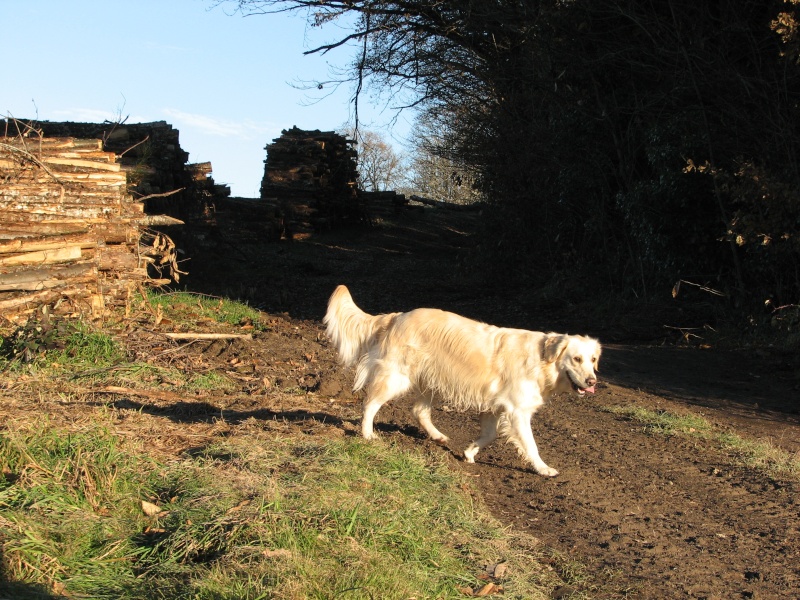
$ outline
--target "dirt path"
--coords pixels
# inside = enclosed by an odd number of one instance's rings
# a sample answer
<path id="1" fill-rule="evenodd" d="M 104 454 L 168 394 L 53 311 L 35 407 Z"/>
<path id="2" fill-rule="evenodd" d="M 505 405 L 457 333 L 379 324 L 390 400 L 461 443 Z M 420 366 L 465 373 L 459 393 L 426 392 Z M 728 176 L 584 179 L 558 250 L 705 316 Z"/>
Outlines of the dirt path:
<path id="1" fill-rule="evenodd" d="M 459 453 L 478 432 L 477 419 L 436 410 L 433 421 L 452 438 L 450 449 L 454 465 L 472 475 L 490 509 L 499 518 L 538 537 L 559 556 L 552 563 L 574 582 L 560 596 L 581 590 L 596 598 L 800 598 L 800 502 L 797 483 L 775 481 L 758 472 L 738 465 L 737 458 L 711 440 L 649 433 L 642 425 L 609 412 L 606 407 L 636 405 L 679 413 L 689 411 L 703 415 L 718 428 L 756 439 L 767 439 L 791 452 L 800 452 L 800 381 L 794 358 L 751 351 L 733 352 L 607 342 L 600 373 L 603 383 L 594 398 L 559 397 L 534 417 L 534 430 L 543 458 L 562 473 L 555 479 L 545 479 L 526 470 L 512 448 L 499 442 L 482 453 L 476 465 L 462 463 Z M 312 353 L 318 358 L 314 374 L 319 385 L 305 407 L 287 407 L 294 418 L 327 422 L 327 426 L 354 435 L 359 411 L 349 390 L 352 374 L 338 368 L 319 324 L 329 294 L 338 282 L 349 285 L 357 302 L 369 312 L 404 310 L 424 305 L 441 307 L 500 325 L 596 334 L 605 342 L 613 330 L 580 310 L 529 306 L 524 295 L 509 296 L 464 280 L 458 266 L 459 254 L 471 244 L 468 223 L 428 211 L 363 233 L 337 233 L 304 242 L 238 247 L 239 260 L 219 250 L 223 246 L 188 248 L 196 263 L 189 284 L 196 291 L 242 297 L 272 314 L 285 314 L 270 334 L 258 337 L 248 351 L 271 377 L 297 378 L 288 357 Z M 402 444 L 426 444 L 402 402 L 382 409 L 377 418 L 378 431 Z M 249 406 L 228 405 L 230 415 L 274 417 L 282 411 L 259 412 L 259 400 L 251 397 Z M 667 323 L 652 322 L 651 330 L 659 333 Z"/>
<path id="2" fill-rule="evenodd" d="M 800 557 L 797 544 L 800 508 L 796 498 L 796 486 L 772 482 L 747 469 L 732 466 L 733 460 L 713 444 L 694 439 L 646 434 L 642 426 L 600 410 L 597 406 L 630 402 L 629 390 L 610 385 L 597 400 L 562 398 L 546 409 L 535 421 L 536 434 L 547 461 L 562 471 L 557 480 L 547 480 L 519 470 L 519 462 L 509 448 L 496 448 L 483 466 L 471 467 L 494 512 L 561 551 L 589 564 L 594 585 L 600 585 L 601 596 L 622 596 L 626 591 L 636 598 L 734 598 L 738 597 L 795 598 L 800 587 Z"/>
<path id="3" fill-rule="evenodd" d="M 740 413 L 727 423 L 724 410 L 705 409 L 613 384 L 605 384 L 594 398 L 561 396 L 534 417 L 534 429 L 544 460 L 561 471 L 556 479 L 545 479 L 527 471 L 511 447 L 496 443 L 473 465 L 455 462 L 474 477 L 494 515 L 538 537 L 550 547 L 587 567 L 577 576 L 575 590 L 590 589 L 596 598 L 797 598 L 800 594 L 800 504 L 797 484 L 775 481 L 737 464 L 736 458 L 712 442 L 696 438 L 648 434 L 642 425 L 609 412 L 603 408 L 635 403 L 680 413 L 690 409 L 703 413 L 718 425 L 770 434 L 793 445 L 800 439 L 800 428 L 795 417 L 771 420 L 756 412 L 750 419 Z M 454 459 L 477 432 L 477 423 L 440 411 L 434 420 L 453 440 L 450 446 Z M 382 414 L 394 435 L 419 435 L 403 406 Z M 560 569 L 571 568 L 569 563 L 554 562 Z"/>

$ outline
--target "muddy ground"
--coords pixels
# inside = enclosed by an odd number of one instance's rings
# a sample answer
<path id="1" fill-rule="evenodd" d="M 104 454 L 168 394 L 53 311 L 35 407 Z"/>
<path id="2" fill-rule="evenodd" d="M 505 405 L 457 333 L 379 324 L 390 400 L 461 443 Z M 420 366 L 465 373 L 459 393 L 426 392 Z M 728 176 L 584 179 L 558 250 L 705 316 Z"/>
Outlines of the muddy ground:
<path id="1" fill-rule="evenodd" d="M 528 471 L 511 446 L 498 442 L 481 453 L 476 464 L 463 463 L 460 453 L 479 431 L 476 417 L 436 410 L 433 422 L 453 440 L 443 449 L 424 439 L 403 402 L 383 408 L 376 419 L 377 431 L 392 442 L 426 447 L 468 474 L 493 514 L 508 525 L 531 534 L 552 550 L 554 568 L 573 571 L 570 585 L 553 594 L 567 598 L 573 590 L 597 598 L 800 598 L 800 501 L 797 483 L 772 479 L 758 471 L 741 466 L 738 458 L 715 442 L 689 436 L 664 436 L 608 411 L 607 407 L 637 405 L 679 413 L 700 413 L 720 429 L 771 442 L 791 452 L 800 453 L 800 373 L 796 358 L 771 349 L 735 348 L 703 332 L 704 319 L 685 306 L 664 302 L 632 312 L 591 315 L 590 302 L 563 303 L 555 292 L 542 298 L 524 290 L 509 291 L 479 282 L 463 268 L 473 250 L 477 217 L 427 209 L 382 219 L 373 228 L 332 232 L 293 242 L 262 243 L 252 227 L 220 220 L 220 228 L 183 236 L 181 243 L 189 258 L 186 285 L 192 291 L 244 299 L 268 313 L 269 330 L 256 333 L 253 341 L 195 343 L 185 351 L 198 365 L 222 369 L 241 384 L 238 392 L 214 398 L 117 398 L 116 407 L 152 416 L 165 427 L 136 432 L 139 422 L 131 416 L 130 429 L 171 451 L 184 450 L 212 431 L 270 423 L 301 435 L 357 435 L 360 398 L 351 394 L 352 373 L 340 368 L 320 326 L 328 295 L 339 282 L 348 285 L 357 303 L 368 312 L 402 311 L 421 306 L 439 307 L 499 325 L 596 335 L 605 345 L 597 394 L 590 397 L 560 396 L 535 415 L 533 428 L 543 459 L 561 473 L 551 480 Z M 698 337 L 681 337 L 689 327 Z"/>
<path id="2" fill-rule="evenodd" d="M 693 437 L 666 436 L 648 431 L 643 425 L 609 412 L 605 407 L 637 405 L 681 414 L 690 411 L 704 416 L 717 427 L 752 439 L 766 439 L 792 453 L 800 453 L 800 371 L 795 357 L 768 348 L 738 347 L 718 331 L 704 330 L 704 318 L 671 298 L 626 314 L 591 315 L 591 302 L 564 304 L 555 293 L 536 298 L 529 292 L 504 290 L 479 282 L 462 267 L 474 250 L 476 217 L 426 209 L 383 219 L 370 229 L 333 232 L 296 242 L 237 244 L 230 234 L 195 246 L 190 289 L 244 298 L 276 317 L 273 330 L 259 336 L 247 352 L 265 374 L 284 383 L 298 381 L 312 390 L 303 406 L 273 408 L 269 415 L 356 435 L 360 399 L 351 393 L 352 373 L 339 368 L 319 325 L 328 296 L 337 283 L 347 284 L 359 306 L 371 313 L 435 306 L 499 325 L 592 334 L 605 343 L 598 393 L 590 397 L 560 396 L 534 417 L 533 427 L 543 458 L 561 474 L 550 480 L 529 472 L 509 445 L 498 442 L 479 455 L 476 465 L 464 464 L 459 453 L 478 433 L 476 418 L 437 410 L 433 421 L 453 440 L 445 452 L 454 466 L 471 474 L 491 511 L 505 523 L 533 534 L 557 554 L 583 564 L 585 580 L 576 577 L 575 589 L 599 598 L 800 598 L 800 501 L 797 483 L 772 479 L 739 463 L 738 458 L 717 443 Z M 400 443 L 433 445 L 424 439 L 403 402 L 383 408 L 377 419 L 379 433 Z M 227 406 L 233 412 L 258 410 L 259 399 L 251 397 L 252 406 Z"/>

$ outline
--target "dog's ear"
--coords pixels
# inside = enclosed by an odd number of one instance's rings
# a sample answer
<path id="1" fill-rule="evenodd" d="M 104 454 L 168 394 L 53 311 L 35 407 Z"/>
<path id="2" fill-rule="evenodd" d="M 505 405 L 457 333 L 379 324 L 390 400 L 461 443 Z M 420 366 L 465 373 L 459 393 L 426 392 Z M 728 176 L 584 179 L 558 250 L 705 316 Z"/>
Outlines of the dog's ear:
<path id="1" fill-rule="evenodd" d="M 569 342 L 569 336 L 561 334 L 549 334 L 544 338 L 542 357 L 547 362 L 555 362 L 566 349 Z"/>

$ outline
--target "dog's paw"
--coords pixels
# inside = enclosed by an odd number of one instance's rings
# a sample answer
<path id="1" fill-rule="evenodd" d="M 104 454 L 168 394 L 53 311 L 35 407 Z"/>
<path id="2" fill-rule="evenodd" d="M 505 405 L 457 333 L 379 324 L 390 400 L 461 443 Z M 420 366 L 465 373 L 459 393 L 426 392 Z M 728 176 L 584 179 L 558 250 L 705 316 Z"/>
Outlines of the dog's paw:
<path id="1" fill-rule="evenodd" d="M 450 440 L 447 436 L 443 436 L 439 438 L 431 438 L 432 441 L 437 444 L 444 447 L 445 446 L 450 442 Z"/>
<path id="2" fill-rule="evenodd" d="M 478 448 L 473 447 L 469 447 L 464 450 L 464 455 L 466 463 L 474 463 L 475 461 L 474 459 L 479 450 Z"/>
<path id="3" fill-rule="evenodd" d="M 546 465 L 540 468 L 536 468 L 537 473 L 543 476 L 550 477 L 554 477 L 558 475 L 559 471 Z"/>

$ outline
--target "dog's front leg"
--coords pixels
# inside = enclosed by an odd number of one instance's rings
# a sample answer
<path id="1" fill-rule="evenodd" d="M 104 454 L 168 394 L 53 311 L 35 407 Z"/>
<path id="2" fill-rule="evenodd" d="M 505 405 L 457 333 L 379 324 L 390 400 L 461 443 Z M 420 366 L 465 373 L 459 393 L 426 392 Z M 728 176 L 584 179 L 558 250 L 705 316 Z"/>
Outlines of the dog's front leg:
<path id="1" fill-rule="evenodd" d="M 518 443 L 521 452 L 532 465 L 535 471 L 541 475 L 551 477 L 558 475 L 558 471 L 548 466 L 541 458 L 532 431 L 531 425 L 532 411 L 524 410 L 516 410 L 510 415 L 512 439 Z"/>

